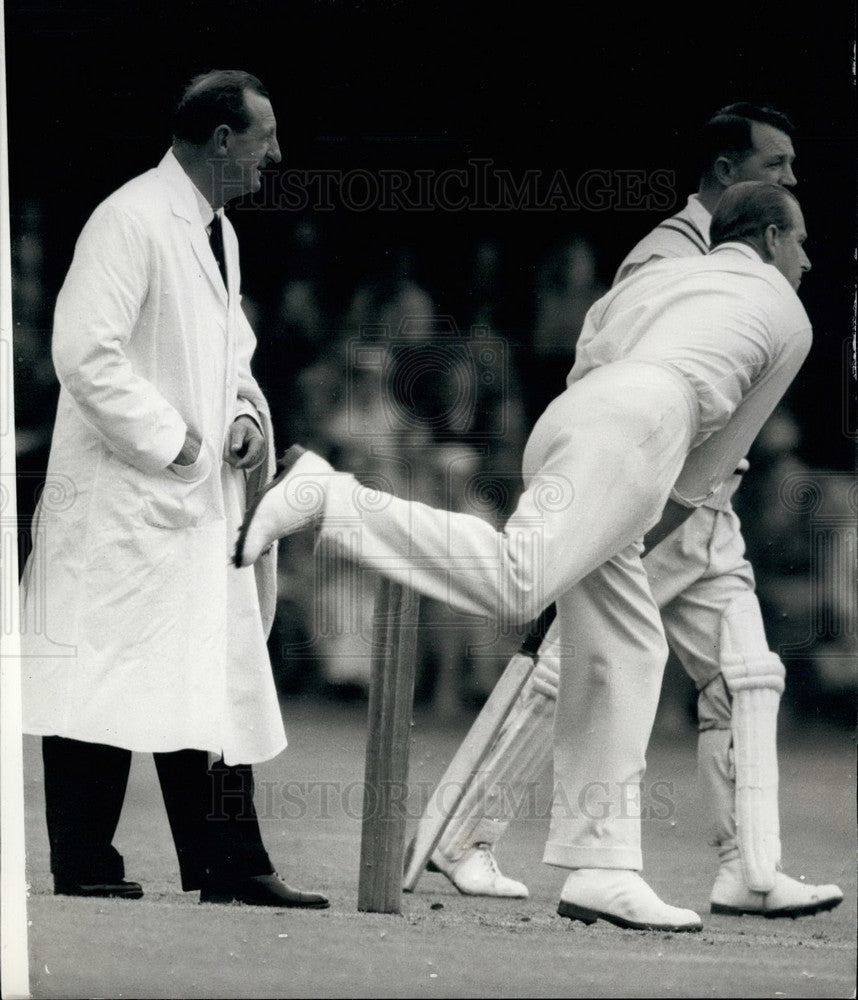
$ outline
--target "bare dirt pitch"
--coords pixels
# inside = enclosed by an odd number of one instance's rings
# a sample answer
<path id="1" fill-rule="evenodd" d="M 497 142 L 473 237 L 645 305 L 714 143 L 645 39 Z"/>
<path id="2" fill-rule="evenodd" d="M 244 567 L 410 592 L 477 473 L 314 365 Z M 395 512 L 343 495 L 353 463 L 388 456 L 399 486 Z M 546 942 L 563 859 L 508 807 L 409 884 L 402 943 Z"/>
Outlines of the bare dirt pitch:
<path id="1" fill-rule="evenodd" d="M 282 877 L 292 885 L 324 891 L 332 898 L 330 911 L 277 911 L 238 906 L 202 906 L 178 889 L 178 874 L 151 758 L 136 756 L 117 843 L 126 858 L 127 877 L 142 881 L 146 895 L 141 901 L 77 900 L 52 896 L 44 825 L 38 740 L 25 738 L 30 897 L 29 916 L 31 985 L 33 997 L 623 997 L 854 997 L 856 922 L 854 741 L 846 730 L 804 727 L 781 738 L 784 869 L 809 881 L 837 881 L 845 891 L 846 901 L 834 912 L 791 922 L 708 915 L 708 896 L 715 869 L 714 851 L 706 846 L 706 821 L 695 782 L 695 738 L 691 728 L 657 734 L 650 751 L 644 798 L 645 877 L 672 903 L 695 908 L 704 918 L 704 932 L 692 936 L 622 931 L 600 922 L 588 928 L 554 914 L 563 873 L 540 863 L 550 799 L 548 777 L 536 795 L 518 804 L 519 815 L 497 853 L 505 870 L 528 883 L 532 897 L 519 902 L 462 897 L 439 874 L 425 874 L 414 893 L 403 897 L 403 916 L 360 915 L 356 909 L 366 707 L 333 707 L 298 701 L 283 704 L 291 746 L 276 760 L 258 768 L 257 802 L 269 851 Z M 447 727 L 419 714 L 412 732 L 410 823 L 466 730 L 468 719 Z"/>

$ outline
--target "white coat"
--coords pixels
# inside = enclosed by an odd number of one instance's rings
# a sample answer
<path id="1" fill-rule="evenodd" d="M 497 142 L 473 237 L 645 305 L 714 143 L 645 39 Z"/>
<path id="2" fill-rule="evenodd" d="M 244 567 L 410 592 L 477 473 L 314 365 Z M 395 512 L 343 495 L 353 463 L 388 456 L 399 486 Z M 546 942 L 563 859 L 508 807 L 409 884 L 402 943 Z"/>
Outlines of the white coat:
<path id="1" fill-rule="evenodd" d="M 170 151 L 156 168 L 127 183 L 96 208 L 81 235 L 54 313 L 53 357 L 61 387 L 46 484 L 34 525 L 34 546 L 22 582 L 24 730 L 145 751 L 197 748 L 223 755 L 227 764 L 251 764 L 275 756 L 286 743 L 266 645 L 274 608 L 274 556 L 265 558 L 259 570 L 231 568 L 229 556 L 248 492 L 271 470 L 271 439 L 267 405 L 249 369 L 256 341 L 240 307 L 238 245 L 230 223 L 222 224 L 230 290 L 225 288 L 207 238 L 194 186 Z M 251 412 L 267 431 L 270 461 L 251 477 L 221 461 L 225 437 L 237 414 Z M 189 428 L 203 440 L 199 456 L 192 466 L 173 466 Z"/>

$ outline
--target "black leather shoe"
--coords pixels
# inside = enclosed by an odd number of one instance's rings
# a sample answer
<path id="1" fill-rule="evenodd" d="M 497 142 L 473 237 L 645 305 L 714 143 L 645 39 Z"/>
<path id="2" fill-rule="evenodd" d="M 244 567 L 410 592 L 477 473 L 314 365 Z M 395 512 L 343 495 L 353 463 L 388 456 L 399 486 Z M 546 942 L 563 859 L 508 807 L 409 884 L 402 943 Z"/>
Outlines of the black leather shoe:
<path id="1" fill-rule="evenodd" d="M 113 898 L 139 899 L 144 895 L 141 885 L 135 882 L 125 881 L 87 884 L 54 879 L 54 894 L 71 896 Z"/>
<path id="2" fill-rule="evenodd" d="M 297 891 L 284 883 L 273 873 L 266 875 L 251 876 L 234 882 L 216 882 L 203 887 L 200 892 L 200 903 L 229 903 L 236 901 L 253 905 L 286 908 L 301 908 L 322 909 L 330 907 L 329 901 L 323 894 Z"/>

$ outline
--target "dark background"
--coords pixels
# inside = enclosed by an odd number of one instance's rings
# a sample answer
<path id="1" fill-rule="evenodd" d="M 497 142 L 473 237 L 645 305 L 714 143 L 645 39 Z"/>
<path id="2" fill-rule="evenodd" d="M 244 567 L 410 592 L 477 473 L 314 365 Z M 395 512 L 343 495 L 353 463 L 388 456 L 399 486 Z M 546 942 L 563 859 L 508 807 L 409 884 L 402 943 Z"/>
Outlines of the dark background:
<path id="1" fill-rule="evenodd" d="M 788 112 L 798 124 L 796 169 L 814 269 L 801 290 L 817 336 L 811 356 L 792 391 L 791 401 L 802 427 L 804 456 L 815 465 L 848 468 L 853 464 L 852 415 L 844 352 L 851 330 L 855 195 L 855 91 L 851 78 L 855 10 L 851 3 L 814 4 L 796 18 L 781 5 L 701 10 L 697 19 L 603 4 L 596 9 L 542 5 L 364 3 L 177 0 L 130 5 L 94 0 L 84 3 L 6 3 L 6 24 L 13 236 L 27 199 L 39 199 L 45 240 L 45 279 L 52 294 L 67 268 L 75 237 L 95 204 L 125 180 L 155 164 L 169 145 L 169 112 L 177 91 L 193 73 L 219 65 L 246 68 L 260 77 L 272 92 L 285 166 L 312 169 L 463 167 L 472 156 L 490 157 L 498 169 L 564 171 L 572 180 L 588 169 L 677 170 L 675 212 L 697 181 L 687 136 L 715 109 L 739 98 L 768 103 Z M 324 227 L 330 295 L 343 297 L 393 240 L 408 240 L 417 252 L 417 275 L 441 311 L 454 312 L 465 252 L 480 235 L 494 236 L 505 248 L 507 334 L 526 338 L 525 292 L 538 254 L 555 239 L 576 230 L 592 238 L 605 280 L 634 243 L 665 211 L 359 212 L 339 210 L 315 221 Z M 289 212 L 240 212 L 232 212 L 241 239 L 245 290 L 264 303 L 289 272 Z"/>
<path id="2" fill-rule="evenodd" d="M 771 105 L 789 114 L 797 125 L 795 169 L 813 266 L 800 291 L 815 331 L 814 348 L 785 399 L 789 421 L 761 435 L 737 500 L 771 645 L 790 664 L 789 700 L 803 718 L 810 712 L 855 723 L 854 470 L 858 411 L 852 367 L 856 194 L 855 9 L 850 2 L 817 3 L 797 17 L 780 4 L 698 9 L 684 16 L 608 5 L 361 3 L 254 0 L 47 3 L 11 1 L 5 4 L 15 332 L 16 420 L 21 566 L 29 548 L 27 526 L 44 478 L 57 390 L 49 353 L 52 306 L 81 228 L 97 203 L 130 178 L 157 164 L 169 145 L 171 108 L 189 77 L 211 68 L 245 68 L 266 83 L 277 115 L 284 170 L 442 172 L 484 157 L 518 181 L 535 170 L 545 184 L 560 170 L 571 186 L 590 170 L 629 171 L 675 171 L 673 205 L 565 210 L 354 211 L 338 201 L 333 211 L 262 211 L 254 198 L 230 204 L 229 212 L 241 242 L 243 291 L 255 309 L 256 375 L 271 400 L 280 448 L 297 438 L 336 461 L 324 444 L 293 429 L 328 432 L 337 407 L 309 413 L 293 392 L 313 353 L 288 336 L 277 316 L 281 292 L 288 281 L 310 279 L 320 291 L 325 331 L 317 352 L 349 335 L 348 306 L 379 270 L 404 244 L 413 252 L 414 276 L 439 314 L 449 314 L 467 331 L 477 303 L 470 277 L 475 246 L 490 239 L 500 251 L 501 270 L 492 317 L 493 334 L 503 338 L 531 415 L 563 387 L 571 360 L 533 351 L 537 292 L 546 259 L 575 233 L 590 241 L 601 282 L 608 286 L 623 256 L 657 221 L 681 207 L 699 179 L 692 137 L 716 109 L 740 99 Z M 349 693 L 353 685 L 332 683 L 325 662 L 308 667 L 301 649 L 313 614 L 300 568 L 312 569 L 311 555 L 291 552 L 281 565 L 299 569 L 280 595 L 279 628 L 269 644 L 280 690 L 293 694 L 327 676 L 321 691 Z M 466 661 L 464 647 L 450 656 L 458 675 L 451 680 L 433 658 L 438 636 L 426 627 L 418 690 L 443 715 L 490 691 L 495 675 Z M 825 498 L 822 512 L 783 501 L 782 486 L 794 474 L 811 476 Z M 688 679 L 671 660 L 664 689 L 675 700 L 674 723 L 695 700 Z M 518 468 L 523 438 L 514 435 L 485 461 L 494 472 Z M 320 242 L 310 254 L 294 240 L 303 218 L 314 226 Z M 817 536 L 833 514 L 832 536 L 819 547 Z M 432 479 L 432 450 L 420 457 Z"/>

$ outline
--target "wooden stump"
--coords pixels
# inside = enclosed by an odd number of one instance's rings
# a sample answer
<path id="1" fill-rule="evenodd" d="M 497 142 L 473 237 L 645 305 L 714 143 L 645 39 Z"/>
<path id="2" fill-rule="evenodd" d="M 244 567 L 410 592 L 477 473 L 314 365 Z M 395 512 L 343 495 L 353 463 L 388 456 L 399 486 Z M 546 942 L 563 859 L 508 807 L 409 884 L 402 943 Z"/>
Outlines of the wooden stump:
<path id="1" fill-rule="evenodd" d="M 377 587 L 373 628 L 373 646 L 369 703 L 358 899 L 358 911 L 400 914 L 401 907 L 408 787 L 408 766 L 415 677 L 419 597 L 408 589 L 383 578 Z"/>

